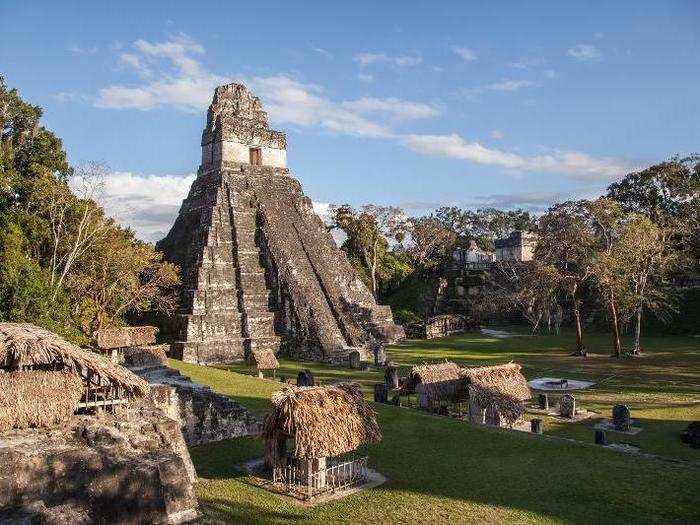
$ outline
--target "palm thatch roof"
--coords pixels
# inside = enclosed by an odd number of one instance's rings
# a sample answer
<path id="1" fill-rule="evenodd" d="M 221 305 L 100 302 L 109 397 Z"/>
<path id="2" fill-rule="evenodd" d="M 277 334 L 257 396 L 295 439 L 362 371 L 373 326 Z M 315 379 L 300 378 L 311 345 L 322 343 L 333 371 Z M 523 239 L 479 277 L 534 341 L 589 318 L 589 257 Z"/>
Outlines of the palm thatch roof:
<path id="1" fill-rule="evenodd" d="M 457 380 L 461 379 L 460 368 L 457 364 L 449 361 L 440 363 L 428 364 L 426 363 L 412 367 L 411 372 L 411 377 L 416 383 L 435 383 L 439 382 Z"/>
<path id="2" fill-rule="evenodd" d="M 262 437 L 267 440 L 275 440 L 293 437 L 295 442 L 295 456 L 299 458 L 316 458 L 337 456 L 354 450 L 364 444 L 375 444 L 381 440 L 381 434 L 374 411 L 364 399 L 358 385 L 353 383 L 344 383 L 336 385 L 312 387 L 291 387 L 272 395 L 273 410 L 266 418 L 263 426 Z"/>
<path id="3" fill-rule="evenodd" d="M 122 388 L 130 395 L 145 396 L 149 390 L 148 383 L 128 370 L 113 363 L 104 357 L 78 347 L 66 341 L 54 333 L 34 325 L 21 323 L 0 323 L 0 367 L 15 368 L 26 366 L 59 366 L 73 370 L 78 374 L 89 371 L 96 374 L 113 384 Z"/>
<path id="4" fill-rule="evenodd" d="M 48 428 L 68 421 L 72 416 L 83 393 L 83 383 L 75 373 L 65 370 L 63 371 L 20 371 L 0 374 L 0 433 L 15 428 Z"/>
<path id="5" fill-rule="evenodd" d="M 479 387 L 511 396 L 519 401 L 529 400 L 531 396 L 527 381 L 521 372 L 521 365 L 514 363 L 483 367 L 465 368 L 460 371 L 467 379 L 469 384 L 475 386 Z"/>
<path id="6" fill-rule="evenodd" d="M 475 385 L 469 385 L 468 390 L 470 403 L 474 403 L 477 406 L 488 411 L 494 410 L 511 426 L 521 419 L 524 414 L 524 405 L 521 400 L 513 396 L 488 387 Z"/>
<path id="7" fill-rule="evenodd" d="M 452 362 L 446 361 L 442 363 L 426 364 L 414 366 L 411 370 L 409 380 L 406 385 L 406 389 L 407 393 L 414 391 L 419 394 L 424 392 L 431 404 L 442 400 L 449 400 L 454 399 L 466 393 L 466 383 L 464 379 L 460 374 L 460 369 L 458 365 Z"/>
<path id="8" fill-rule="evenodd" d="M 260 370 L 270 370 L 279 368 L 279 363 L 275 355 L 272 350 L 268 349 L 259 349 L 251 351 L 251 359 L 253 363 Z"/>
<path id="9" fill-rule="evenodd" d="M 157 328 L 153 326 L 138 326 L 134 327 L 127 327 L 103 329 L 94 332 L 92 337 L 96 340 L 98 348 L 105 350 L 155 344 L 156 338 Z"/>

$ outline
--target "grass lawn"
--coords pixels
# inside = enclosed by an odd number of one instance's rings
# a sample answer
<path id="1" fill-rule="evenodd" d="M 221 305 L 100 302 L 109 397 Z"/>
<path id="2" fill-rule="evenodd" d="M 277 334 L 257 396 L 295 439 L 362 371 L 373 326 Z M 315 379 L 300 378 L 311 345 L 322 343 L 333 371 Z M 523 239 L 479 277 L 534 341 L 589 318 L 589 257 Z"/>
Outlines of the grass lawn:
<path id="1" fill-rule="evenodd" d="M 568 357 L 571 335 L 495 339 L 474 333 L 432 341 L 412 341 L 390 348 L 391 357 L 403 366 L 447 358 L 468 366 L 514 360 L 522 364 L 527 378 L 549 375 L 597 380 L 596 388 L 576 396 L 579 405 L 608 415 L 613 404 L 621 402 L 631 405 L 633 417 L 644 432 L 618 439 L 641 447 L 644 452 L 686 460 L 678 463 L 623 454 L 592 445 L 592 422 L 565 424 L 546 421 L 547 434 L 575 438 L 586 444 L 476 426 L 394 406 L 376 405 L 384 440 L 370 450 L 370 463 L 390 480 L 384 485 L 338 501 L 310 508 L 300 508 L 248 483 L 246 475 L 234 469 L 237 463 L 262 455 L 262 443 L 248 437 L 192 448 L 192 455 L 199 475 L 198 494 L 208 520 L 251 523 L 327 522 L 384 523 L 391 522 L 494 522 L 621 523 L 700 522 L 697 489 L 700 485 L 700 452 L 682 445 L 677 436 L 690 420 L 700 420 L 700 339 L 675 337 L 645 339 L 646 357 L 616 360 L 607 357 L 608 337 L 591 335 L 586 344 L 594 352 L 587 360 Z M 269 407 L 269 395 L 280 388 L 279 382 L 254 379 L 252 369 L 241 363 L 212 369 L 173 361 L 173 365 L 192 378 L 238 400 L 260 415 Z M 372 383 L 381 379 L 381 373 L 329 368 L 319 364 L 282 360 L 278 375 L 296 376 L 297 371 L 307 367 L 323 382 L 345 379 L 359 380 L 369 397 Z"/>

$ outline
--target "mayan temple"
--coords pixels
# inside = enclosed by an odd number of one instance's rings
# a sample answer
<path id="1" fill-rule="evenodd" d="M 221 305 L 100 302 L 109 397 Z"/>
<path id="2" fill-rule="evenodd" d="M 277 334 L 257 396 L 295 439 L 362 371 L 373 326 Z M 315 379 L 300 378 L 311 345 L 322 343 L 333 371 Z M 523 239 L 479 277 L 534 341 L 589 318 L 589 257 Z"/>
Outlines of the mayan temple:
<path id="1" fill-rule="evenodd" d="M 176 341 L 173 346 L 175 355 L 185 361 L 203 363 L 227 362 L 245 358 L 252 349 L 264 348 L 288 356 L 334 361 L 346 358 L 350 351 L 358 348 L 366 359 L 378 343 L 395 341 L 403 336 L 402 328 L 394 324 L 390 308 L 378 305 L 320 219 L 313 211 L 311 202 L 303 193 L 299 182 L 290 176 L 286 164 L 286 135 L 270 129 L 260 101 L 242 84 L 230 84 L 216 88 L 202 138 L 202 159 L 198 174 L 170 232 L 158 245 L 167 259 L 180 265 L 183 285 L 180 309 L 174 321 Z"/>

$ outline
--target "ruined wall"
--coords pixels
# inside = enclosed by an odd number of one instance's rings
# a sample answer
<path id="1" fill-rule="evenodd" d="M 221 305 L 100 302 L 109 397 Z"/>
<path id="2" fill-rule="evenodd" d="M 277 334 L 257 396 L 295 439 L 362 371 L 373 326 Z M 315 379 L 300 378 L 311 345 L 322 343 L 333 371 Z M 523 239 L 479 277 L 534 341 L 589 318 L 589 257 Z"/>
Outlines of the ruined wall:
<path id="1" fill-rule="evenodd" d="M 226 396 L 213 392 L 209 387 L 194 383 L 177 371 L 165 366 L 153 366 L 130 369 L 151 384 L 151 396 L 156 405 L 170 417 L 179 422 L 183 437 L 188 446 L 192 446 L 244 436 L 256 435 L 260 428 L 260 423 L 244 406 Z"/>
<path id="2" fill-rule="evenodd" d="M 132 410 L 128 419 L 105 415 L 100 418 L 89 416 L 77 416 L 66 426 L 49 431 L 16 431 L 3 434 L 0 444 L 0 523 L 26 523 L 30 520 L 54 520 L 61 515 L 72 524 L 78 516 L 97 523 L 182 523 L 197 518 L 197 503 L 193 488 L 195 473 L 177 423 L 152 406 L 142 405 Z"/>
<path id="3" fill-rule="evenodd" d="M 345 256 L 338 248 L 296 181 L 281 164 L 282 151 L 286 152 L 286 139 L 283 133 L 269 129 L 266 116 L 259 101 L 241 84 L 217 87 L 202 138 L 203 158 L 198 175 L 168 236 L 157 245 L 167 259 L 180 265 L 182 274 L 182 301 L 176 324 L 178 328 L 173 349 L 175 356 L 189 362 L 210 363 L 243 360 L 253 348 L 269 349 L 276 353 L 320 360 L 337 360 L 347 357 L 348 347 L 361 347 L 369 360 L 373 346 L 403 338 L 402 329 L 394 324 L 390 308 L 378 305 Z M 280 157 L 270 165 L 253 166 L 245 162 L 244 147 L 259 145 L 279 151 Z M 227 159 L 225 153 L 235 141 L 241 149 Z"/>

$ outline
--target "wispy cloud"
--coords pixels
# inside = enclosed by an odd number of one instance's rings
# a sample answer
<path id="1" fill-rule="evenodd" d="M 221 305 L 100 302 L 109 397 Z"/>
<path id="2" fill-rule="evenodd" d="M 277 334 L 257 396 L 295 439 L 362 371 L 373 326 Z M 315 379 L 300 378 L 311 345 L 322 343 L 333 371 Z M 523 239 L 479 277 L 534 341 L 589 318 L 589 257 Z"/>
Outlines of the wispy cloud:
<path id="1" fill-rule="evenodd" d="M 465 47 L 459 46 L 453 46 L 452 51 L 460 57 L 463 61 L 468 62 L 472 62 L 478 60 L 478 55 L 473 49 Z"/>
<path id="2" fill-rule="evenodd" d="M 366 114 L 372 114 L 383 113 L 395 118 L 402 120 L 410 120 L 430 118 L 440 115 L 440 110 L 434 106 L 422 103 L 418 103 L 395 98 L 372 98 L 366 97 L 353 101 L 343 102 L 341 106 L 356 112 Z"/>
<path id="3" fill-rule="evenodd" d="M 485 89 L 493 91 L 508 92 L 515 92 L 525 88 L 538 86 L 539 84 L 533 81 L 520 79 L 504 79 L 504 80 L 487 85 Z"/>
<path id="4" fill-rule="evenodd" d="M 252 90 L 263 99 L 272 120 L 281 123 L 290 123 L 305 127 L 319 127 L 333 132 L 374 137 L 386 137 L 391 135 L 390 129 L 384 125 L 364 117 L 356 111 L 352 111 L 340 103 L 335 103 L 324 96 L 320 87 L 312 85 L 304 84 L 286 75 L 277 75 L 268 77 L 256 77 L 250 80 L 249 84 Z"/>
<path id="5" fill-rule="evenodd" d="M 370 83 L 374 81 L 374 76 L 370 74 L 361 72 L 357 74 L 357 77 L 361 82 Z"/>
<path id="6" fill-rule="evenodd" d="M 363 98 L 358 100 L 334 101 L 325 95 L 323 88 L 314 84 L 304 83 L 288 75 L 282 74 L 241 79 L 238 75 L 226 76 L 214 73 L 205 68 L 201 60 L 205 53 L 204 47 L 183 34 L 162 42 L 136 41 L 129 50 L 118 54 L 119 63 L 136 73 L 141 81 L 133 85 L 118 84 L 99 89 L 94 105 L 104 108 L 148 110 L 162 105 L 189 112 L 201 112 L 207 108 L 215 87 L 237 78 L 244 81 L 263 101 L 272 121 L 325 130 L 337 133 L 376 137 L 392 137 L 391 124 L 397 121 L 431 118 L 439 114 L 439 110 L 432 105 L 393 98 Z"/>
<path id="7" fill-rule="evenodd" d="M 209 71 L 201 61 L 206 49 L 183 34 L 162 42 L 135 41 L 129 50 L 118 54 L 120 63 L 132 69 L 140 79 L 135 85 L 112 85 L 99 90 L 95 102 L 98 107 L 147 110 L 163 106 L 191 112 L 202 112 L 208 105 L 215 87 L 236 78 L 245 82 L 262 100 L 274 124 L 291 124 L 299 127 L 341 134 L 393 140 L 419 154 L 460 159 L 480 164 L 498 166 L 516 172 L 537 172 L 557 173 L 570 178 L 600 180 L 613 178 L 626 172 L 630 167 L 618 160 L 606 158 L 598 159 L 581 152 L 553 150 L 547 154 L 529 156 L 483 146 L 477 142 L 467 142 L 458 135 L 399 134 L 394 128 L 396 124 L 437 117 L 441 112 L 436 105 L 390 97 L 384 98 L 368 97 L 352 100 L 333 100 L 321 86 L 303 82 L 289 75 L 281 74 L 243 78 L 236 75 L 226 76 Z M 478 88 L 479 92 L 514 92 L 541 84 L 530 79 L 506 79 Z M 497 131 L 490 136 L 497 138 L 501 132 Z"/>
<path id="8" fill-rule="evenodd" d="M 416 66 L 422 63 L 423 59 L 419 56 L 415 55 L 409 55 L 391 56 L 384 53 L 377 53 L 368 52 L 356 54 L 352 59 L 361 66 L 368 66 L 374 64 L 389 64 L 402 67 L 407 67 Z"/>
<path id="9" fill-rule="evenodd" d="M 602 52 L 595 46 L 591 44 L 579 44 L 574 46 L 567 50 L 567 54 L 577 60 L 582 61 L 592 61 L 601 60 L 603 56 Z"/>
<path id="10" fill-rule="evenodd" d="M 402 138 L 402 143 L 411 150 L 424 155 L 465 160 L 479 164 L 499 166 L 511 170 L 534 172 L 544 172 L 560 174 L 573 179 L 590 180 L 611 180 L 631 170 L 631 166 L 619 160 L 607 158 L 595 158 L 577 151 L 560 151 L 556 150 L 544 155 L 526 156 L 502 150 L 485 147 L 477 142 L 467 142 L 457 134 L 448 135 L 407 135 Z"/>
<path id="11" fill-rule="evenodd" d="M 319 54 L 328 59 L 333 59 L 334 57 L 332 53 L 325 49 L 318 46 L 310 45 L 311 50 Z"/>
<path id="12" fill-rule="evenodd" d="M 496 129 L 496 130 L 491 131 L 490 136 L 495 139 L 501 139 L 504 137 L 504 133 L 501 131 Z"/>
<path id="13" fill-rule="evenodd" d="M 119 55 L 120 63 L 132 68 L 140 77 L 150 79 L 145 83 L 136 86 L 114 85 L 100 89 L 97 94 L 95 105 L 102 108 L 147 110 L 161 105 L 172 106 L 184 111 L 199 112 L 208 105 L 215 87 L 226 82 L 226 77 L 206 71 L 197 58 L 205 53 L 203 46 L 182 33 L 166 41 L 153 43 L 143 40 L 137 40 L 133 45 L 131 51 Z"/>
<path id="14" fill-rule="evenodd" d="M 87 46 L 76 44 L 72 44 L 68 46 L 67 50 L 72 53 L 85 55 L 98 53 L 99 47 L 95 45 Z"/>

